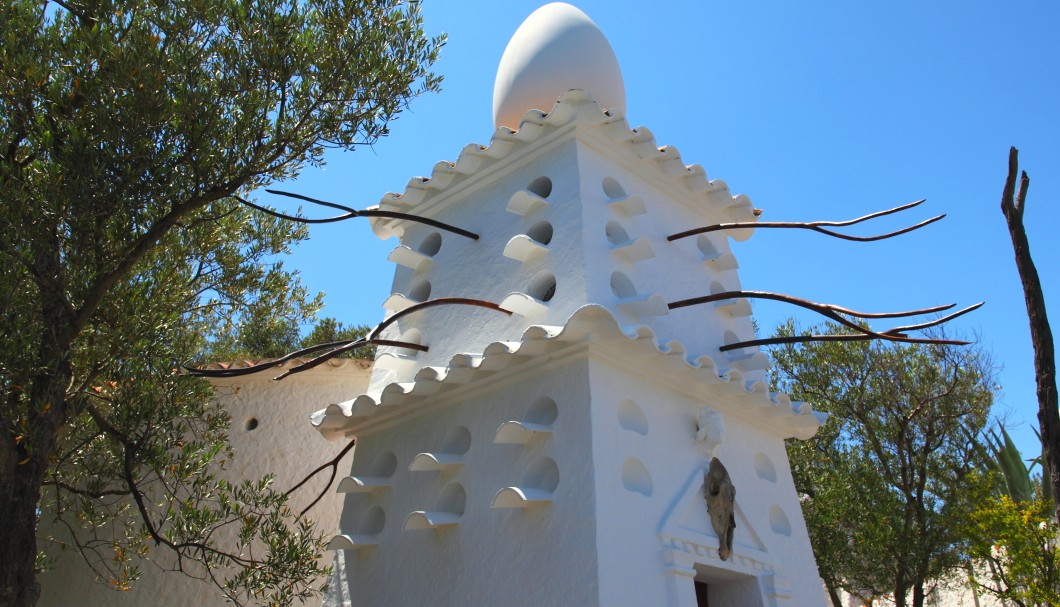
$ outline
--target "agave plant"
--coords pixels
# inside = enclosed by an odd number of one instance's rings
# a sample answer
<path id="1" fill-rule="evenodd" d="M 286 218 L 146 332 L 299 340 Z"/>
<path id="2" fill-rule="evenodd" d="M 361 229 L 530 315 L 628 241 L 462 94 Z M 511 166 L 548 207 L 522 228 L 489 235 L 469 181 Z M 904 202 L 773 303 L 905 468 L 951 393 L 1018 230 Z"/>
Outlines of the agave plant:
<path id="1" fill-rule="evenodd" d="M 1031 501 L 1038 495 L 1049 501 L 1050 494 L 1050 482 L 1048 469 L 1042 465 L 1043 457 L 1041 456 L 1025 461 L 1003 425 L 999 422 L 997 431 L 989 430 L 985 437 L 985 469 L 998 475 L 998 494 L 1006 495 L 1015 502 Z M 1035 491 L 1035 481 L 1033 474 L 1035 466 L 1042 467 L 1042 472 L 1038 480 L 1040 485 L 1039 491 Z"/>

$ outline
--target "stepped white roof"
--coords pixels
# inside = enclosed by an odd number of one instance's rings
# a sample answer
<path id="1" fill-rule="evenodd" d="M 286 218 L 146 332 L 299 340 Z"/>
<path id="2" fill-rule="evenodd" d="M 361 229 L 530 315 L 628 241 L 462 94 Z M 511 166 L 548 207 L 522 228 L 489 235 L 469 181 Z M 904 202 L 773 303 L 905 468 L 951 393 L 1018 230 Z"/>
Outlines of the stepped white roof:
<path id="1" fill-rule="evenodd" d="M 415 373 L 413 381 L 391 383 L 376 393 L 361 395 L 351 400 L 331 405 L 311 415 L 311 421 L 325 437 L 332 440 L 356 435 L 361 431 L 396 418 L 417 414 L 417 408 L 449 397 L 457 398 L 465 389 L 494 375 L 555 358 L 572 344 L 586 342 L 601 344 L 624 343 L 623 359 L 634 362 L 639 369 L 659 378 L 675 378 L 672 384 L 683 381 L 692 389 L 703 394 L 722 394 L 736 398 L 712 399 L 712 404 L 735 416 L 754 418 L 757 425 L 767 427 L 784 438 L 811 438 L 826 418 L 826 414 L 815 412 L 809 404 L 791 401 L 787 394 L 771 392 L 762 380 L 746 380 L 743 372 L 735 368 L 727 368 L 707 355 L 690 356 L 680 340 L 661 342 L 647 325 L 623 326 L 605 307 L 590 304 L 578 309 L 563 326 L 530 326 L 517 342 L 494 342 L 478 353 L 464 353 L 453 356 L 445 367 L 423 367 Z M 376 364 L 389 364 L 381 359 Z"/>
<path id="2" fill-rule="evenodd" d="M 488 145 L 470 144 L 464 147 L 455 162 L 441 161 L 434 166 L 430 177 L 415 177 L 408 182 L 403 193 L 389 193 L 383 196 L 376 208 L 431 217 L 496 171 L 501 172 L 535 151 L 545 147 L 575 128 L 582 136 L 634 161 L 633 170 L 645 173 L 647 178 L 667 182 L 677 199 L 692 207 L 708 211 L 728 222 L 756 221 L 757 215 L 749 198 L 742 194 L 733 196 L 724 180 L 708 180 L 706 171 L 698 164 L 686 165 L 676 147 L 659 145 L 651 131 L 643 126 L 631 129 L 622 112 L 616 109 L 603 110 L 587 91 L 571 90 L 558 97 L 550 111 L 531 110 L 525 113 L 516 131 L 506 127 L 497 127 Z M 381 239 L 401 235 L 405 221 L 385 218 L 371 218 L 373 229 Z M 751 237 L 752 229 L 731 231 L 727 233 L 737 241 Z"/>

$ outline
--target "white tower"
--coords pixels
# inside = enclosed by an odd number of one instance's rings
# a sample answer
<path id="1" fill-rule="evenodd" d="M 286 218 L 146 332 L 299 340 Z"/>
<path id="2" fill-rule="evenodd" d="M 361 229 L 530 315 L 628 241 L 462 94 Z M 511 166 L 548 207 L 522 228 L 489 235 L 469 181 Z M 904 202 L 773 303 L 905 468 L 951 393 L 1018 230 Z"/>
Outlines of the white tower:
<path id="1" fill-rule="evenodd" d="M 670 310 L 667 302 L 741 288 L 727 236 L 745 240 L 752 231 L 716 233 L 670 243 L 665 236 L 691 228 L 756 218 L 750 203 L 695 165 L 686 166 L 674 147 L 659 147 L 647 128 L 630 129 L 624 117 L 624 90 L 615 56 L 595 24 L 576 8 L 556 2 L 537 10 L 516 32 L 501 61 L 493 104 L 497 129 L 489 146 L 467 145 L 455 163 L 439 163 L 429 179 L 412 179 L 403 195 L 386 195 L 378 208 L 415 214 L 474 232 L 478 240 L 400 219 L 375 219 L 379 237 L 396 236 L 394 294 L 384 304 L 392 313 L 433 297 L 466 297 L 496 302 L 514 314 L 452 304 L 404 315 L 383 337 L 424 345 L 428 351 L 381 347 L 368 393 L 314 413 L 313 422 L 327 438 L 358 440 L 351 476 L 339 488 L 346 493 L 340 536 L 331 541 L 339 556 L 333 602 L 360 605 L 541 605 L 802 606 L 823 604 L 823 594 L 783 445 L 785 438 L 811 438 L 822 421 L 808 406 L 767 390 L 767 358 L 755 348 L 723 354 L 721 345 L 754 338 L 749 304 L 742 300 Z M 715 529 L 704 496 L 704 477 L 714 457 L 724 464 L 734 486 L 732 553 L 722 550 L 726 528 Z"/>

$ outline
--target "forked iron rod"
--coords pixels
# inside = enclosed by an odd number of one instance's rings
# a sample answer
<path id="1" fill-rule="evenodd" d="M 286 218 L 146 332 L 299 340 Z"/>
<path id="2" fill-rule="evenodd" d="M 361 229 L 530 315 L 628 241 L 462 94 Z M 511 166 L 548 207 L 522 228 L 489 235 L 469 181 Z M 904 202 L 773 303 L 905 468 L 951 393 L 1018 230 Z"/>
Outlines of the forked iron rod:
<path id="1" fill-rule="evenodd" d="M 419 344 L 386 340 L 367 340 L 363 339 L 332 342 L 317 345 L 290 353 L 276 359 L 265 361 L 239 369 L 206 369 L 184 368 L 191 375 L 201 377 L 211 377 L 216 378 L 244 376 L 260 372 L 312 353 L 330 349 L 325 355 L 327 360 L 347 351 L 367 345 L 379 345 L 396 346 L 423 351 L 427 351 L 427 347 Z M 318 356 L 312 360 L 322 358 Z"/>
<path id="2" fill-rule="evenodd" d="M 305 224 L 322 224 L 336 222 L 358 217 L 380 217 L 406 220 L 427 225 L 475 240 L 480 238 L 479 234 L 442 222 L 406 213 L 374 209 L 358 210 L 342 205 L 321 200 L 298 194 L 272 189 L 266 189 L 268 193 L 294 198 L 334 209 L 345 211 L 345 214 L 328 218 L 314 219 L 306 218 L 285 214 L 254 203 L 239 196 L 232 195 L 238 202 L 274 217 Z"/>
<path id="3" fill-rule="evenodd" d="M 378 338 L 382 331 L 401 318 L 415 312 L 428 308 L 443 305 L 467 305 L 487 308 L 504 313 L 510 316 L 512 312 L 505 309 L 494 303 L 488 301 L 468 298 L 454 298 L 438 298 L 415 304 L 394 314 L 375 327 L 361 343 L 352 342 L 325 353 L 300 365 L 286 371 L 274 379 L 281 380 L 293 374 L 302 372 L 317 366 L 347 351 L 367 344 L 390 345 L 415 349 L 422 351 L 428 351 L 426 346 L 404 342 L 382 340 Z"/>
<path id="4" fill-rule="evenodd" d="M 927 199 L 922 199 L 911 203 L 890 209 L 869 214 L 855 219 L 843 221 L 785 222 L 734 222 L 711 225 L 673 234 L 667 237 L 668 242 L 700 234 L 724 230 L 752 228 L 768 228 L 807 229 L 845 240 L 861 242 L 870 242 L 884 239 L 910 232 L 945 218 L 945 214 L 941 214 L 905 228 L 884 234 L 862 237 L 843 234 L 823 227 L 843 227 L 852 225 L 878 217 L 896 213 L 922 204 Z"/>
<path id="5" fill-rule="evenodd" d="M 940 324 L 979 308 L 983 303 L 978 303 L 944 317 L 923 323 L 897 327 L 881 332 L 875 332 L 847 319 L 844 315 L 865 319 L 898 318 L 943 311 L 953 308 L 955 304 L 951 304 L 908 311 L 877 313 L 865 313 L 829 304 L 823 304 L 782 294 L 757 291 L 730 291 L 668 303 L 668 309 L 675 309 L 699 304 L 743 298 L 772 300 L 787 303 L 808 309 L 858 332 L 850 335 L 824 335 L 794 336 L 758 339 L 723 345 L 719 348 L 722 352 L 755 346 L 812 341 L 854 341 L 876 339 L 908 343 L 968 345 L 966 341 L 910 337 L 903 334 L 908 331 L 923 329 Z"/>

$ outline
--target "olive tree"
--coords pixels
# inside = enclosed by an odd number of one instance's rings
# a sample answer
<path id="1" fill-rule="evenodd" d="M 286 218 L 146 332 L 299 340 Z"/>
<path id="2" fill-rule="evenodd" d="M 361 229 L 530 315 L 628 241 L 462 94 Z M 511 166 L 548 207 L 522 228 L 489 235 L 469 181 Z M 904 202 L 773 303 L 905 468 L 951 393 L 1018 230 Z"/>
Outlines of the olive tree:
<path id="1" fill-rule="evenodd" d="M 232 601 L 286 604 L 313 591 L 305 583 L 320 571 L 314 558 L 321 544 L 309 525 L 286 506 L 286 496 L 263 479 L 231 484 L 220 481 L 215 471 L 228 449 L 225 414 L 211 403 L 207 384 L 177 371 L 254 306 L 306 317 L 314 307 L 291 273 L 267 261 L 304 235 L 299 227 L 253 214 L 234 200 L 322 161 L 326 147 L 349 148 L 375 141 L 414 96 L 436 90 L 440 80 L 429 71 L 444 40 L 425 35 L 417 3 L 394 0 L 188 0 L 180 2 L 125 0 L 13 0 L 0 4 L 0 330 L 0 518 L 0 605 L 33 606 L 39 595 L 37 571 L 44 557 L 36 533 L 39 518 L 50 517 L 69 527 L 86 559 L 113 585 L 126 586 L 136 575 L 136 557 L 150 550 L 170 550 L 179 569 L 216 581 Z M 232 530 L 232 546 L 219 545 L 221 529 Z"/>
<path id="2" fill-rule="evenodd" d="M 983 476 L 976 473 L 981 465 L 978 438 L 987 422 L 993 396 L 992 368 L 986 353 L 974 346 L 857 341 L 827 341 L 800 345 L 788 344 L 772 349 L 777 387 L 832 415 L 814 439 L 789 443 L 788 451 L 798 492 L 804 495 L 804 512 L 820 571 L 836 607 L 841 589 L 864 599 L 891 594 L 897 606 L 922 607 L 935 581 L 962 564 L 964 540 L 959 525 L 986 490 Z M 831 324 L 812 332 L 835 336 L 848 331 Z M 799 333 L 792 322 L 777 331 L 783 336 Z"/>

